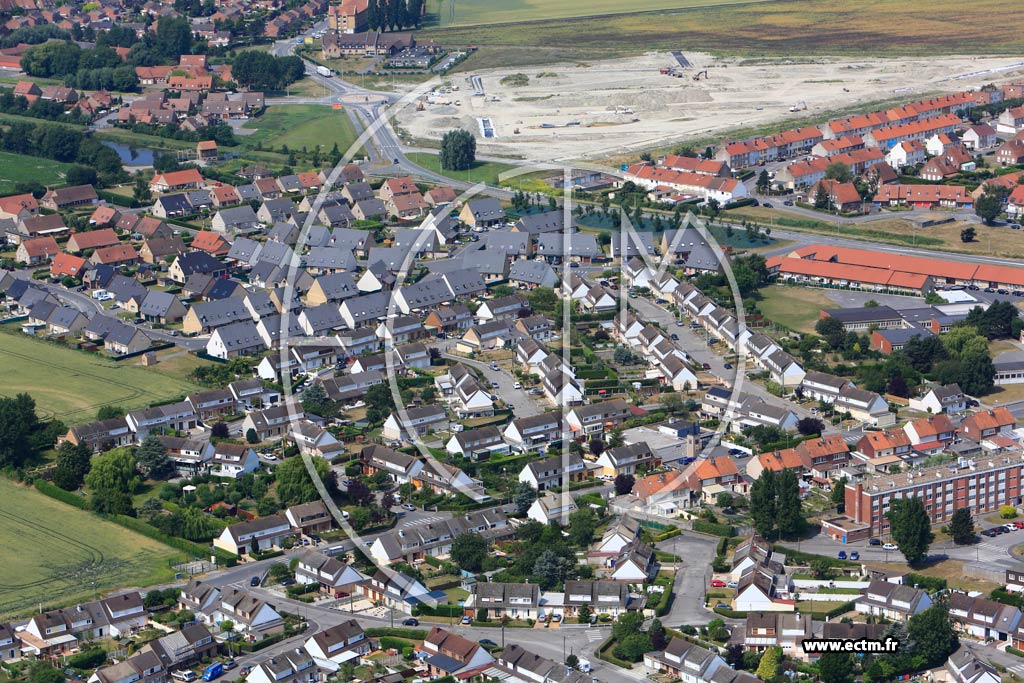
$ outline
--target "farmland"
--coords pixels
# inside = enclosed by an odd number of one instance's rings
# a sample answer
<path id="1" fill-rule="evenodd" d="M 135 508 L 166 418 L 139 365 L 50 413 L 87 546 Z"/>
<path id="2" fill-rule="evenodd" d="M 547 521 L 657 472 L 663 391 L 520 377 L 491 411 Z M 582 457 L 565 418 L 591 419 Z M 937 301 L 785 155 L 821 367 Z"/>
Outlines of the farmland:
<path id="1" fill-rule="evenodd" d="M 48 186 L 63 183 L 63 174 L 70 165 L 39 157 L 31 157 L 4 152 L 0 152 L 0 193 L 5 194 L 13 193 L 18 182 L 36 181 Z"/>
<path id="2" fill-rule="evenodd" d="M 424 31 L 422 37 L 449 45 L 483 45 L 479 52 L 459 66 L 463 71 L 491 66 L 551 63 L 556 55 L 574 62 L 595 58 L 586 55 L 600 50 L 603 58 L 668 49 L 751 56 L 850 55 L 856 57 L 910 55 L 1015 54 L 1024 49 L 1024 16 L 1005 0 L 979 0 L 968 14 L 962 11 L 963 4 L 951 1 L 892 3 L 879 0 L 784 0 L 754 3 L 702 3 L 672 11 L 656 9 L 657 0 L 642 0 L 629 6 L 633 13 L 585 18 L 545 19 L 547 11 L 532 12 L 534 2 L 523 0 L 513 3 L 500 2 L 502 16 L 522 18 L 520 25 L 454 26 L 445 29 L 444 8 L 440 8 L 441 28 Z M 475 0 L 468 5 L 456 4 L 455 24 L 468 23 L 495 0 Z M 600 1 L 578 4 L 577 18 L 601 13 L 604 3 Z M 551 12 L 564 12 L 571 2 L 553 2 Z M 964 36 L 984 36 L 985 40 L 967 41 Z M 945 20 L 948 16 L 958 16 L 956 23 Z"/>
<path id="3" fill-rule="evenodd" d="M 0 395 L 11 396 L 21 392 L 30 393 L 35 399 L 40 416 L 44 418 L 56 417 L 71 425 L 93 420 L 99 407 L 106 405 L 116 405 L 131 409 L 144 407 L 152 403 L 172 399 L 200 388 L 196 385 L 161 371 L 159 367 L 143 368 L 132 364 L 134 359 L 116 363 L 99 355 L 92 355 L 28 337 L 16 331 L 15 327 L 5 326 L 0 333 L 0 374 L 5 378 Z"/>
<path id="4" fill-rule="evenodd" d="M 281 105 L 269 107 L 262 116 L 243 125 L 247 129 L 256 129 L 255 133 L 240 138 L 244 147 L 252 149 L 259 143 L 263 148 L 279 150 L 283 147 L 297 151 L 305 148 L 312 151 L 319 145 L 325 153 L 336 143 L 341 152 L 345 153 L 358 136 L 351 121 L 343 110 L 334 110 L 322 105 L 299 105 Z"/>
<path id="5" fill-rule="evenodd" d="M 574 18 L 581 17 L 683 9 L 713 4 L 749 4 L 750 0 L 696 0 L 641 0 L 625 5 L 614 0 L 594 0 L 584 3 L 574 0 L 553 0 L 546 2 L 539 0 L 429 0 L 428 5 L 428 16 L 440 27 L 460 26 Z"/>
<path id="6" fill-rule="evenodd" d="M 4 501 L 0 516 L 0 546 L 9 549 L 0 565 L 0 620 L 36 611 L 41 603 L 45 608 L 93 598 L 94 590 L 100 592 L 114 588 L 149 585 L 174 579 L 170 563 L 178 556 L 177 552 L 155 541 L 98 518 L 87 512 L 51 499 L 34 490 L 0 479 L 0 496 Z M 31 548 L 31 552 L 12 552 L 17 548 Z"/>

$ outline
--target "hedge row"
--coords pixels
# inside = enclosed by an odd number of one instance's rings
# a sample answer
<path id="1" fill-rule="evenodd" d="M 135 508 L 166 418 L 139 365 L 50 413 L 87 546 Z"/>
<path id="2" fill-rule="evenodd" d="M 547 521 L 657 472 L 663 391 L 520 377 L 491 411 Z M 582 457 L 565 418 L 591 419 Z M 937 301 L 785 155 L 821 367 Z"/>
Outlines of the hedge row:
<path id="1" fill-rule="evenodd" d="M 723 537 L 732 537 L 736 535 L 736 529 L 730 525 L 710 522 L 706 520 L 698 519 L 693 521 L 692 530 L 701 533 Z"/>
<path id="2" fill-rule="evenodd" d="M 99 514 L 100 517 L 135 532 L 181 551 L 195 557 L 205 557 L 210 555 L 211 551 L 208 546 L 165 534 L 151 525 L 138 519 L 124 515 L 107 515 Z M 90 506 L 85 498 L 64 490 L 49 482 L 41 480 L 35 480 L 34 485 L 38 491 L 50 497 L 83 510 L 89 510 Z M 214 550 L 219 562 L 223 562 L 229 566 L 233 566 L 238 561 L 235 557 L 219 550 Z"/>
<path id="3" fill-rule="evenodd" d="M 677 536 L 681 534 L 681 530 L 677 527 L 673 526 L 652 536 L 655 543 L 661 542 Z"/>
<path id="4" fill-rule="evenodd" d="M 425 639 L 428 633 L 425 629 L 421 629 L 379 627 L 365 629 L 365 635 L 368 637 L 374 637 L 378 638 L 390 636 L 415 640 L 421 640 Z"/>
<path id="5" fill-rule="evenodd" d="M 932 593 L 947 589 L 948 585 L 946 579 L 936 577 L 932 577 L 914 573 L 910 573 L 906 575 L 906 582 L 910 585 L 916 585 Z"/>
<path id="6" fill-rule="evenodd" d="M 632 664 L 623 660 L 617 658 L 610 652 L 616 644 L 616 640 L 611 636 L 603 642 L 600 647 L 595 651 L 598 658 L 625 669 L 632 669 Z"/>

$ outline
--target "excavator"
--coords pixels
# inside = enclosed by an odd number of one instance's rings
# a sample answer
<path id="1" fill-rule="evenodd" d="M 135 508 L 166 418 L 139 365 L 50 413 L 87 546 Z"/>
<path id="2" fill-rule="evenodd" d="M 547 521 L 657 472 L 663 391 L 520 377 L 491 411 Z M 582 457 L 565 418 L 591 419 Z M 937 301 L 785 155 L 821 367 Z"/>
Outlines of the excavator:
<path id="1" fill-rule="evenodd" d="M 707 70 L 702 70 L 693 76 L 693 81 L 697 81 L 701 80 L 702 73 L 706 81 L 709 77 Z"/>

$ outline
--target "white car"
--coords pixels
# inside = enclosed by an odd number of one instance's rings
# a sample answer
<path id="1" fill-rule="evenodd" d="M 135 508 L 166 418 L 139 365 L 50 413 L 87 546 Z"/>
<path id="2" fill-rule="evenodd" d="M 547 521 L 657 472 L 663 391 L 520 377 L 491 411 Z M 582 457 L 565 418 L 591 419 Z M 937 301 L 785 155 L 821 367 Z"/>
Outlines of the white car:
<path id="1" fill-rule="evenodd" d="M 889 551 L 893 551 L 898 550 L 898 546 L 896 544 L 890 543 L 886 543 L 882 545 L 883 549 Z"/>
<path id="2" fill-rule="evenodd" d="M 522 385 L 521 382 L 515 382 L 514 385 L 514 389 L 518 390 L 522 389 Z"/>

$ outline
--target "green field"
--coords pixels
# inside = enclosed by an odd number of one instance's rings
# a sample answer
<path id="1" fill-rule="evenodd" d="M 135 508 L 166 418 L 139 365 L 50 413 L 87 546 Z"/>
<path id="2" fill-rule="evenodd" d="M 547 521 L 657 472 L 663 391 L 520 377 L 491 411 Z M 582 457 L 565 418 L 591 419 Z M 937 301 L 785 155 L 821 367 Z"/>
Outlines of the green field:
<path id="1" fill-rule="evenodd" d="M 34 612 L 40 607 L 54 607 L 92 599 L 94 590 L 100 592 L 114 588 L 149 585 L 172 580 L 175 576 L 170 564 L 181 555 L 168 547 L 83 511 L 56 501 L 34 490 L 0 479 L 0 498 L 5 502 L 0 508 L 0 546 L 5 549 L 4 560 L 0 565 L 0 620 Z"/>
<path id="2" fill-rule="evenodd" d="M 0 194 L 9 194 L 15 192 L 15 185 L 20 182 L 37 181 L 47 186 L 63 184 L 64 172 L 71 165 L 39 157 L 26 156 L 4 152 L 0 152 Z"/>
<path id="3" fill-rule="evenodd" d="M 498 185 L 500 174 L 519 167 L 513 165 L 495 162 L 489 162 L 477 161 L 469 171 L 454 171 L 441 169 L 438 155 L 422 152 L 406 154 L 410 161 L 426 169 L 454 179 L 466 182 L 482 182 L 489 185 Z"/>
<path id="4" fill-rule="evenodd" d="M 428 15 L 438 25 L 443 27 L 560 19 L 604 15 L 613 15 L 649 11 L 677 10 L 692 7 L 725 4 L 749 4 L 751 0 L 660 0 L 640 0 L 624 5 L 616 0 L 591 0 L 587 2 L 572 0 L 431 0 L 428 4 Z"/>
<path id="5" fill-rule="evenodd" d="M 576 3 L 575 18 L 545 19 L 545 11 L 531 12 L 535 0 L 472 0 L 468 6 L 456 1 L 454 24 L 477 21 L 489 4 L 503 7 L 489 11 L 487 16 L 517 16 L 522 23 L 473 26 L 446 25 L 445 10 L 451 0 L 445 0 L 435 16 L 441 27 L 423 31 L 419 37 L 453 46 L 480 45 L 479 51 L 460 65 L 459 70 L 549 63 L 560 60 L 575 62 L 662 50 L 760 56 L 830 55 L 873 56 L 973 54 L 1017 54 L 1024 50 L 1024 14 L 1006 0 L 980 0 L 964 13 L 962 4 L 951 0 L 896 2 L 885 0 L 781 0 L 732 4 L 713 0 L 701 3 L 675 3 L 676 10 L 657 10 L 658 0 L 644 0 L 628 5 L 631 14 L 594 15 L 609 11 L 604 0 Z M 543 6 L 562 12 L 574 4 L 566 0 L 555 0 Z M 969 35 L 984 36 L 984 40 L 964 40 Z"/>
<path id="6" fill-rule="evenodd" d="M 56 417 L 70 425 L 93 421 L 99 406 L 117 405 L 130 409 L 142 407 L 201 389 L 196 385 L 160 371 L 159 366 L 148 368 L 132 365 L 138 359 L 131 359 L 117 363 L 100 356 L 65 348 L 23 335 L 14 327 L 7 325 L 0 336 L 0 374 L 3 378 L 0 395 L 12 396 L 23 391 L 31 394 L 36 401 L 38 413 L 44 418 Z"/>
<path id="7" fill-rule="evenodd" d="M 265 149 L 279 149 L 286 145 L 291 150 L 299 151 L 304 147 L 311 152 L 318 144 L 325 153 L 336 143 L 343 155 L 358 137 L 351 121 L 343 110 L 334 110 L 322 105 L 303 104 L 299 105 L 276 105 L 268 107 L 263 115 L 244 124 L 244 128 L 257 130 L 251 135 L 239 136 L 242 146 L 252 150 L 258 142 Z"/>
<path id="8" fill-rule="evenodd" d="M 757 304 L 758 308 L 765 317 L 775 323 L 801 333 L 813 333 L 815 325 L 820 316 L 820 310 L 837 307 L 836 302 L 828 297 L 823 290 L 777 285 L 761 288 Z"/>

